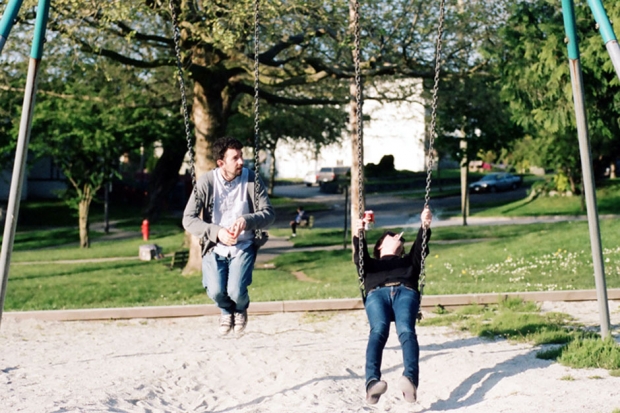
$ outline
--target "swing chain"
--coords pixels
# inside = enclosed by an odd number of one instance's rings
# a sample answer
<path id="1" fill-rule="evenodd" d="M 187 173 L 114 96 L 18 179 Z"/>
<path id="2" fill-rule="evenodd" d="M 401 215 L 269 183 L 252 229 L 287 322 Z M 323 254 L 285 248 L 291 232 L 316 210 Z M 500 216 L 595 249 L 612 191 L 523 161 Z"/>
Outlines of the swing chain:
<path id="1" fill-rule="evenodd" d="M 184 77 L 181 57 L 180 40 L 180 32 L 177 13 L 174 4 L 174 0 L 170 0 L 169 5 L 171 13 L 173 29 L 173 36 L 175 53 L 177 70 L 177 76 L 182 99 L 182 103 L 181 105 L 183 112 L 185 132 L 189 156 L 191 180 L 195 198 L 197 202 L 199 201 L 196 184 L 195 161 L 194 162 L 195 155 L 190 124 L 190 119 L 187 101 L 187 96 Z"/>
<path id="2" fill-rule="evenodd" d="M 428 149 L 427 171 L 424 208 L 429 207 L 431 185 L 431 181 L 433 166 L 433 150 L 435 138 L 437 137 L 436 126 L 438 93 L 441 65 L 441 58 L 442 40 L 445 9 L 445 0 L 441 0 L 440 5 L 440 10 L 436 44 L 434 83 L 432 94 L 431 113 L 431 118 Z M 427 252 L 427 228 L 423 227 L 421 266 L 420 279 L 419 283 L 420 301 L 422 297 L 425 284 L 426 272 L 425 263 Z M 419 311 L 418 318 L 421 318 L 421 311 Z"/>
<path id="3" fill-rule="evenodd" d="M 359 218 L 362 218 L 365 207 L 363 193 L 364 189 L 363 178 L 363 116 L 362 107 L 363 103 L 362 94 L 362 86 L 360 70 L 360 52 L 361 54 L 360 40 L 361 36 L 360 31 L 359 12 L 360 4 L 359 0 L 355 0 L 354 5 L 354 49 L 353 53 L 355 74 L 354 80 L 355 84 L 356 122 L 357 140 L 358 188 L 358 210 Z M 359 286 L 363 301 L 365 301 L 366 293 L 364 285 L 365 272 L 364 267 L 364 242 L 365 234 L 363 230 L 358 233 L 359 250 L 358 265 L 358 272 Z"/>
<path id="4" fill-rule="evenodd" d="M 259 108 L 260 110 L 259 96 L 259 34 L 260 0 L 255 0 L 254 3 L 254 116 L 254 161 L 255 179 L 254 183 L 255 197 L 255 210 L 258 210 L 259 190 L 259 160 L 259 152 L 260 148 L 259 141 Z M 262 230 L 256 229 L 255 234 L 256 238 L 260 239 L 264 236 Z"/>

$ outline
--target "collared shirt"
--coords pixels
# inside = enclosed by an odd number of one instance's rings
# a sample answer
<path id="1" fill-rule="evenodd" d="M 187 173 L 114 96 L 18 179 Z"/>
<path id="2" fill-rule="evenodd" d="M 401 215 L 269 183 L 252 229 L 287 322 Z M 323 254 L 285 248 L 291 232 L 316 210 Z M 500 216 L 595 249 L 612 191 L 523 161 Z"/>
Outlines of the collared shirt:
<path id="1" fill-rule="evenodd" d="M 216 168 L 214 175 L 214 198 L 213 223 L 225 228 L 230 228 L 238 218 L 245 214 L 249 214 L 249 209 L 247 197 L 248 170 L 244 167 L 241 175 L 236 177 L 231 181 L 226 181 L 222 175 L 220 168 Z M 238 238 L 237 244 L 230 246 L 218 242 L 214 250 L 219 255 L 227 257 L 234 257 L 241 251 L 245 249 L 252 244 L 253 232 L 243 230 Z"/>

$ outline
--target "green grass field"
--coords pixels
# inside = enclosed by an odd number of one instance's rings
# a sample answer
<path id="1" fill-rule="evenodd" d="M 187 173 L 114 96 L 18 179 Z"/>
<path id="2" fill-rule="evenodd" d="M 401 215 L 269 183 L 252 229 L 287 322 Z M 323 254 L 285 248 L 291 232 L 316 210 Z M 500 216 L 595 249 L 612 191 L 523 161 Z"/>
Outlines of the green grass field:
<path id="1" fill-rule="evenodd" d="M 77 249 L 77 228 L 68 225 L 61 219 L 54 219 L 63 226 L 55 228 L 39 225 L 46 210 L 44 203 L 25 203 L 23 216 L 31 217 L 31 221 L 19 226 L 12 258 L 5 305 L 5 311 L 128 306 L 143 306 L 208 302 L 200 281 L 200 274 L 182 276 L 179 268 L 169 269 L 170 258 L 149 262 L 137 261 L 138 247 L 144 243 L 139 234 L 140 217 L 134 211 L 126 210 L 116 220 L 116 227 L 133 231 L 137 235 L 127 239 L 107 240 L 101 232 L 91 232 L 92 246 L 88 249 Z M 434 229 L 427 261 L 426 294 L 456 294 L 595 289 L 588 228 L 586 221 L 546 224 L 438 227 Z M 351 259 L 351 250 L 343 248 L 329 251 L 293 252 L 281 255 L 274 260 L 275 268 L 256 270 L 251 290 L 252 301 L 295 300 L 329 298 L 346 298 L 359 296 L 356 271 Z M 610 218 L 600 221 L 607 288 L 620 288 L 620 218 Z M 183 248 L 184 234 L 177 219 L 168 218 L 152 226 L 150 243 L 158 243 L 167 255 Z M 491 215 L 505 215 L 509 209 L 511 214 L 540 215 L 553 211 L 573 211 L 566 206 L 567 198 L 538 198 L 528 203 L 527 209 L 517 207 L 519 202 L 489 209 Z M 315 230 L 301 230 L 294 240 L 296 247 L 343 245 L 343 230 Z M 620 180 L 609 183 L 599 191 L 599 204 L 609 208 L 620 203 Z M 51 203 L 51 213 L 66 217 L 68 213 L 59 203 Z M 279 199 L 276 203 L 278 208 L 295 208 L 291 200 Z M 380 228 L 367 233 L 371 244 L 382 233 Z M 288 235 L 288 229 L 272 230 L 273 235 Z M 74 261 L 112 258 L 124 258 L 117 261 Z M 414 238 L 414 230 L 408 228 L 405 235 L 410 240 Z M 579 202 L 577 197 L 569 202 Z"/>
<path id="2" fill-rule="evenodd" d="M 452 294 L 593 289 L 594 283 L 587 222 L 563 222 L 546 224 L 435 228 L 430 245 L 431 252 L 427 260 L 426 294 Z M 65 263 L 57 261 L 96 259 L 109 257 L 134 258 L 144 241 L 139 238 L 97 242 L 89 249 L 80 249 L 70 246 L 32 250 L 16 250 L 13 255 L 5 306 L 6 310 L 30 310 L 178 304 L 206 302 L 199 275 L 182 276 L 180 269 L 169 269 L 170 259 L 146 262 L 135 259 L 112 261 Z M 357 272 L 352 262 L 350 248 L 325 251 L 293 252 L 281 255 L 274 260 L 275 269 L 256 269 L 250 290 L 253 301 L 295 300 L 358 297 Z M 620 219 L 603 220 L 602 231 L 607 287 L 620 289 Z M 150 241 L 163 247 L 165 253 L 181 248 L 184 233 L 165 227 Z M 369 240 L 375 240 L 380 230 L 369 233 Z M 312 237 L 321 237 L 320 230 L 311 230 Z M 54 237 L 53 231 L 46 236 Z"/>

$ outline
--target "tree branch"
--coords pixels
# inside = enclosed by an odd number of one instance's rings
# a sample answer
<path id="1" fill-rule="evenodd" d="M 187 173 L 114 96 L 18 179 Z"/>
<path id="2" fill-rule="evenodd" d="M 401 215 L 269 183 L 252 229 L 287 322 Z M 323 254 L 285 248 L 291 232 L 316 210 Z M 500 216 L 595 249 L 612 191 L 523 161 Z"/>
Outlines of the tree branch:
<path id="1" fill-rule="evenodd" d="M 349 103 L 349 99 L 334 99 L 312 98 L 290 98 L 281 96 L 262 90 L 259 93 L 260 98 L 264 99 L 271 104 L 277 103 L 280 104 L 285 104 L 297 106 L 303 106 L 324 104 L 328 105 L 345 104 Z M 242 84 L 238 84 L 234 86 L 238 93 L 254 94 L 254 90 L 253 86 Z"/>
<path id="2" fill-rule="evenodd" d="M 171 48 L 174 44 L 173 40 L 169 38 L 161 36 L 144 34 L 137 31 L 133 29 L 127 25 L 123 22 L 118 22 L 118 21 L 114 23 L 119 27 L 120 31 L 117 35 L 123 36 L 130 35 L 134 38 L 138 40 L 152 42 L 156 42 L 161 43 Z"/>
<path id="3" fill-rule="evenodd" d="M 140 68 L 153 68 L 167 66 L 173 66 L 177 63 L 171 58 L 167 58 L 157 59 L 149 61 L 131 58 L 109 49 L 94 47 L 89 44 L 78 39 L 74 39 L 81 45 L 82 52 L 90 53 L 106 57 L 123 64 L 129 65 Z"/>
<path id="4" fill-rule="evenodd" d="M 65 94 L 46 90 L 39 88 L 37 90 L 37 94 L 68 100 L 75 100 L 80 99 L 86 101 L 90 101 L 100 103 L 110 102 L 97 96 L 96 96 Z M 166 100 L 162 100 L 158 102 L 150 102 L 144 105 L 128 104 L 121 104 L 115 103 L 115 106 L 120 107 L 136 109 L 139 108 L 150 108 L 157 109 L 180 105 L 182 100 L 176 99 L 170 101 Z M 0 90 L 11 92 L 24 93 L 26 89 L 20 88 L 16 88 L 4 85 L 0 85 Z"/>
<path id="5" fill-rule="evenodd" d="M 265 52 L 259 54 L 259 62 L 265 65 L 277 67 L 282 65 L 284 62 L 276 61 L 275 59 L 279 53 L 293 46 L 299 45 L 310 39 L 321 37 L 327 34 L 335 35 L 330 29 L 324 28 L 320 28 L 302 33 L 284 37 L 281 41 L 275 44 Z"/>

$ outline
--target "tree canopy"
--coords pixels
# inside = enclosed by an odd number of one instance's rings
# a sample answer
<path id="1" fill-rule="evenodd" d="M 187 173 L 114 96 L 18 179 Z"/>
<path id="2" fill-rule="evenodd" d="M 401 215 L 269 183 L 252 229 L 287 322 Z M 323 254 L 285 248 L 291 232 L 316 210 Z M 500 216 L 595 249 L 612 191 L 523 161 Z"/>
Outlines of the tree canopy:
<path id="1" fill-rule="evenodd" d="M 531 136 L 545 167 L 557 168 L 570 179 L 574 192 L 581 179 L 581 174 L 573 99 L 561 7 L 559 3 L 551 0 L 518 1 L 512 6 L 509 19 L 500 32 L 501 44 L 489 53 L 501 71 L 502 99 L 509 104 L 512 119 Z M 600 36 L 596 31 L 594 19 L 585 1 L 576 2 L 576 20 L 581 53 L 581 59 L 592 154 L 595 160 L 617 151 L 620 143 L 619 125 L 620 109 L 618 94 L 620 83 L 616 76 Z M 613 3 L 606 9 L 612 21 L 620 25 L 620 6 Z"/>
<path id="2" fill-rule="evenodd" d="M 80 243 L 82 247 L 89 247 L 89 207 L 98 190 L 119 171 L 119 160 L 123 154 L 159 139 L 164 139 L 180 127 L 180 116 L 165 110 L 153 110 L 150 95 L 143 93 L 148 83 L 135 77 L 135 73 L 118 64 L 103 64 L 104 68 L 93 65 L 68 65 L 56 70 L 41 80 L 41 87 L 48 92 L 41 95 L 38 100 L 32 124 L 31 150 L 37 156 L 50 156 L 70 183 L 65 199 L 79 212 Z"/>

